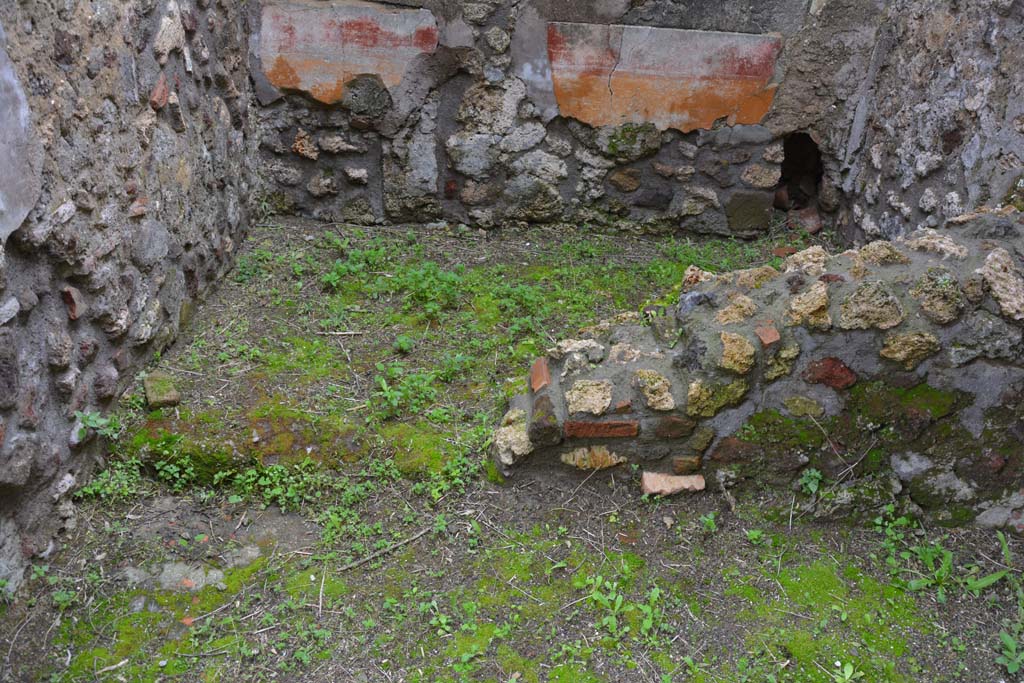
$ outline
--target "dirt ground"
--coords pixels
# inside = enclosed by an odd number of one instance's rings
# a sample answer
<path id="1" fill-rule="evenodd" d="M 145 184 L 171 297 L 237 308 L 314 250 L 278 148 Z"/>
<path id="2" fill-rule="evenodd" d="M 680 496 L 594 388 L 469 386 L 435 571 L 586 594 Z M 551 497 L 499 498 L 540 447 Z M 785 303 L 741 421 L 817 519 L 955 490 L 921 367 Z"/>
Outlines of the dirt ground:
<path id="1" fill-rule="evenodd" d="M 1020 575 L 1024 543 L 986 530 L 928 528 L 880 500 L 876 518 L 825 522 L 815 517 L 813 493 L 772 490 L 731 499 L 715 492 L 651 501 L 639 496 L 639 471 L 627 467 L 596 474 L 526 472 L 506 481 L 487 463 L 488 436 L 532 359 L 548 345 L 608 315 L 670 297 L 687 264 L 722 270 L 775 260 L 778 246 L 804 246 L 809 238 L 781 231 L 755 243 L 685 241 L 591 234 L 584 229 L 482 233 L 445 225 L 422 231 L 274 221 L 255 229 L 229 278 L 195 315 L 186 334 L 149 369 L 169 374 L 182 397 L 180 405 L 150 411 L 139 384 L 126 395 L 97 476 L 78 496 L 76 515 L 58 553 L 36 564 L 24 590 L 0 608 L 0 681 L 595 681 L 990 682 L 1020 680 L 1006 665 L 1021 634 Z"/>

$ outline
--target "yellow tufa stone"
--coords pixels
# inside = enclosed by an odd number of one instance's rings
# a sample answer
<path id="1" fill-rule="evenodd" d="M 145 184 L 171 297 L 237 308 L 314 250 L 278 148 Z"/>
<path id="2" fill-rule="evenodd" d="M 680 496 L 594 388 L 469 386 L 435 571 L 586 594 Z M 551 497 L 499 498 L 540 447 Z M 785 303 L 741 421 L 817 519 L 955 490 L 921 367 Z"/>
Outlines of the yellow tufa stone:
<path id="1" fill-rule="evenodd" d="M 815 282 L 807 292 L 795 296 L 790 300 L 789 309 L 787 313 L 787 322 L 791 325 L 805 325 L 811 329 L 827 330 L 831 328 L 832 322 L 828 309 L 829 305 L 828 285 L 823 282 Z"/>
<path id="2" fill-rule="evenodd" d="M 755 163 L 748 166 L 741 175 L 741 179 L 746 183 L 754 187 L 765 189 L 774 189 L 781 178 L 781 167 L 772 165 L 759 164 Z"/>
<path id="3" fill-rule="evenodd" d="M 964 295 L 955 276 L 947 269 L 938 267 L 928 268 L 925 274 L 918 278 L 910 292 L 911 296 L 918 301 L 922 311 L 929 320 L 944 325 L 953 322 L 960 316 L 961 312 L 966 305 Z"/>
<path id="4" fill-rule="evenodd" d="M 909 247 L 915 250 L 937 254 L 944 259 L 951 258 L 958 260 L 965 260 L 968 255 L 968 249 L 950 238 L 933 229 L 927 228 L 920 228 L 910 235 L 905 242 Z"/>
<path id="5" fill-rule="evenodd" d="M 1005 248 L 996 248 L 989 253 L 982 267 L 975 272 L 982 276 L 990 289 L 993 297 L 999 305 L 1003 315 L 1017 321 L 1024 319 L 1024 279 L 1016 266 L 1013 258 Z"/>
<path id="6" fill-rule="evenodd" d="M 496 456 L 501 463 L 507 466 L 515 465 L 532 452 L 534 448 L 529 438 L 525 411 L 518 409 L 512 409 L 506 413 L 502 421 L 502 426 L 494 433 L 493 442 Z"/>
<path id="7" fill-rule="evenodd" d="M 877 240 L 866 245 L 859 250 L 859 256 L 866 262 L 875 265 L 897 265 L 910 263 L 910 259 L 895 248 L 891 242 L 882 240 Z"/>
<path id="8" fill-rule="evenodd" d="M 673 475 L 655 472 L 643 471 L 641 478 L 641 490 L 645 495 L 664 496 L 670 496 L 684 491 L 697 492 L 705 490 L 706 485 L 705 478 L 701 474 L 679 475 Z"/>
<path id="9" fill-rule="evenodd" d="M 771 266 L 760 266 L 760 267 L 745 269 L 736 271 L 736 285 L 747 290 L 758 289 L 778 276 L 779 272 Z"/>
<path id="10" fill-rule="evenodd" d="M 721 332 L 720 337 L 723 347 L 723 352 L 718 365 L 722 368 L 743 375 L 747 374 L 754 366 L 756 355 L 755 347 L 746 338 L 741 335 L 729 332 Z"/>
<path id="11" fill-rule="evenodd" d="M 839 326 L 844 330 L 876 328 L 882 330 L 893 328 L 901 323 L 905 317 L 902 306 L 898 300 L 881 281 L 863 282 L 840 306 Z"/>
<path id="12" fill-rule="evenodd" d="M 689 265 L 685 271 L 683 277 L 683 291 L 688 291 L 695 288 L 702 283 L 710 281 L 715 279 L 715 274 L 701 269 L 694 265 Z"/>
<path id="13" fill-rule="evenodd" d="M 585 413 L 590 413 L 594 415 L 601 415 L 607 410 L 611 403 L 613 387 L 612 382 L 601 380 L 578 380 L 565 394 L 568 414 Z"/>
<path id="14" fill-rule="evenodd" d="M 565 464 L 584 470 L 602 470 L 627 462 L 625 458 L 611 451 L 604 444 L 595 446 L 583 447 L 575 449 L 560 456 L 560 460 Z"/>
<path id="15" fill-rule="evenodd" d="M 818 244 L 809 248 L 791 255 L 785 261 L 785 272 L 800 272 L 811 277 L 817 277 L 821 275 L 825 272 L 825 266 L 830 257 L 827 251 Z"/>
<path id="16" fill-rule="evenodd" d="M 939 341 L 933 334 L 925 332 L 911 332 L 909 333 L 891 333 L 886 336 L 883 347 L 880 352 L 881 357 L 900 363 L 909 371 L 917 367 L 922 361 L 938 352 L 941 348 Z"/>
<path id="17" fill-rule="evenodd" d="M 789 413 L 795 417 L 810 417 L 817 418 L 822 417 L 824 413 L 824 409 L 819 402 L 811 398 L 803 396 L 793 396 L 783 400 L 783 403 Z"/>
<path id="18" fill-rule="evenodd" d="M 716 321 L 722 325 L 735 324 L 743 321 L 751 317 L 756 312 L 757 307 L 753 300 L 743 294 L 735 293 L 729 296 L 730 303 L 719 311 L 716 315 Z"/>
<path id="19" fill-rule="evenodd" d="M 686 411 L 690 417 L 713 417 L 724 407 L 738 404 L 746 394 L 749 388 L 745 380 L 739 379 L 727 385 L 713 385 L 698 379 L 689 384 Z"/>
<path id="20" fill-rule="evenodd" d="M 649 408 L 658 411 L 668 411 L 675 409 L 675 402 L 671 392 L 671 383 L 667 378 L 649 369 L 636 370 L 634 378 L 637 386 L 643 395 Z"/>
<path id="21" fill-rule="evenodd" d="M 800 346 L 794 345 L 783 347 L 773 356 L 768 359 L 765 365 L 765 379 L 770 382 L 787 375 L 791 373 L 794 363 L 800 352 Z"/>

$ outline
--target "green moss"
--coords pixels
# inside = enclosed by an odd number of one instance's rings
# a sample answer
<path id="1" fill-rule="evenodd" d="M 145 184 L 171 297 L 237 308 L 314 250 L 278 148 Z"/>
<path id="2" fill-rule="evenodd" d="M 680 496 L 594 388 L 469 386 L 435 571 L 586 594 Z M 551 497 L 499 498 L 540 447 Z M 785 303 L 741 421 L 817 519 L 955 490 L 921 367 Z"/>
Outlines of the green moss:
<path id="1" fill-rule="evenodd" d="M 340 371 L 344 364 L 337 354 L 334 347 L 319 339 L 308 339 L 301 337 L 289 337 L 280 342 L 287 350 L 269 352 L 263 355 L 263 364 L 267 372 L 274 374 L 287 373 L 297 375 L 289 381 L 312 382 L 330 377 Z"/>
<path id="2" fill-rule="evenodd" d="M 865 679 L 898 683 L 911 681 L 896 666 L 909 650 L 906 634 L 927 630 L 925 622 L 917 612 L 912 598 L 889 583 L 884 584 L 865 574 L 847 559 L 840 564 L 825 560 L 784 570 L 769 577 L 738 577 L 727 590 L 728 594 L 740 595 L 752 604 L 739 616 L 750 624 L 749 651 L 754 653 L 766 643 L 776 643 L 792 662 L 794 672 L 811 680 L 830 680 L 821 676 L 817 663 L 840 661 L 853 664 L 865 674 Z M 763 591 L 753 591 L 748 588 L 766 579 L 776 582 L 783 592 L 779 598 L 766 598 Z"/>
<path id="3" fill-rule="evenodd" d="M 222 583 L 226 586 L 223 590 L 211 585 L 190 593 L 163 591 L 157 591 L 151 596 L 160 605 L 173 611 L 177 618 L 209 612 L 232 599 L 243 587 L 249 579 L 266 565 L 266 558 L 260 557 L 250 564 L 243 567 L 232 568 L 225 571 Z"/>
<path id="4" fill-rule="evenodd" d="M 485 464 L 485 476 L 488 481 L 496 485 L 503 485 L 506 481 L 497 464 L 493 458 L 488 458 Z"/>
<path id="5" fill-rule="evenodd" d="M 603 683 L 604 679 L 584 670 L 573 664 L 564 664 L 552 668 L 548 676 L 549 683 Z"/>
<path id="6" fill-rule="evenodd" d="M 895 423 L 907 410 L 926 412 L 934 419 L 945 417 L 956 409 L 959 398 L 958 393 L 935 389 L 923 383 L 908 389 L 888 386 L 883 381 L 859 383 L 850 389 L 851 398 L 850 409 L 876 423 L 887 424 Z M 895 405 L 901 407 L 904 411 L 894 410 Z"/>
<path id="7" fill-rule="evenodd" d="M 496 660 L 502 670 L 510 672 L 519 672 L 521 676 L 520 680 L 524 683 L 540 683 L 540 666 L 538 662 L 521 655 L 510 647 L 503 644 L 496 647 Z"/>
<path id="8" fill-rule="evenodd" d="M 444 434 L 438 431 L 429 422 L 419 422 L 415 423 L 390 423 L 380 429 L 380 436 L 394 450 L 395 465 L 404 476 L 419 477 L 434 473 L 440 472 L 451 456 L 450 450 Z"/>
<path id="9" fill-rule="evenodd" d="M 810 420 L 800 419 L 783 415 L 778 410 L 764 410 L 751 415 L 740 432 L 740 436 L 747 442 L 778 447 L 785 449 L 803 450 L 821 448 L 825 443 L 825 437 L 821 429 Z"/>
<path id="10" fill-rule="evenodd" d="M 952 413 L 956 406 L 958 398 L 957 393 L 935 389 L 923 383 L 910 389 L 898 389 L 893 391 L 898 399 L 901 406 L 905 408 L 926 411 L 936 420 Z"/>
<path id="11" fill-rule="evenodd" d="M 284 590 L 291 597 L 297 599 L 301 598 L 307 600 L 318 600 L 321 593 L 321 585 L 323 597 L 330 599 L 335 599 L 349 594 L 350 590 L 346 582 L 337 576 L 333 575 L 329 571 L 323 576 L 324 568 L 311 567 L 311 568 L 294 572 L 284 580 Z"/>
<path id="12" fill-rule="evenodd" d="M 458 661 L 462 657 L 484 652 L 490 645 L 497 626 L 492 623 L 482 623 L 477 626 L 475 630 L 461 631 L 455 635 L 443 651 L 445 655 Z"/>

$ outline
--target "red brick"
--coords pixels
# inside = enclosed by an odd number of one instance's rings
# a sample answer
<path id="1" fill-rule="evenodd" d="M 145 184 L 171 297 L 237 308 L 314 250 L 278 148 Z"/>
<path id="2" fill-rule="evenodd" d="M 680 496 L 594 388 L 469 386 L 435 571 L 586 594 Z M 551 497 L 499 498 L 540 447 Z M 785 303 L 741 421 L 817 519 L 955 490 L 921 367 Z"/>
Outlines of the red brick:
<path id="1" fill-rule="evenodd" d="M 777 257 L 784 258 L 796 253 L 797 253 L 797 249 L 791 246 L 782 246 L 776 248 L 772 250 L 771 254 Z"/>
<path id="2" fill-rule="evenodd" d="M 566 438 L 625 438 L 638 436 L 639 431 L 639 421 L 610 421 L 604 422 L 572 421 L 565 421 L 564 429 Z"/>
<path id="3" fill-rule="evenodd" d="M 822 230 L 823 224 L 821 217 L 816 208 L 812 207 L 796 210 L 791 210 L 788 215 L 789 222 L 791 227 L 798 230 L 803 230 L 810 234 L 814 234 Z"/>
<path id="4" fill-rule="evenodd" d="M 632 405 L 630 400 L 623 400 L 625 401 L 620 401 L 613 406 L 612 412 L 616 414 L 623 414 L 628 413 L 632 411 Z"/>
<path id="5" fill-rule="evenodd" d="M 777 329 L 772 325 L 767 325 L 765 326 L 760 326 L 755 329 L 755 333 L 758 337 L 763 347 L 767 348 L 779 342 L 781 338 Z"/>
<path id="6" fill-rule="evenodd" d="M 819 281 L 824 282 L 830 284 L 832 283 L 845 282 L 846 280 L 844 276 L 839 274 L 834 274 L 827 273 L 818 277 Z"/>
<path id="7" fill-rule="evenodd" d="M 536 359 L 531 368 L 529 381 L 531 390 L 536 393 L 550 384 L 551 378 L 548 362 L 546 357 L 540 357 Z"/>
<path id="8" fill-rule="evenodd" d="M 66 306 L 69 319 L 76 320 L 83 315 L 86 309 L 86 305 L 83 297 L 80 291 L 76 288 L 68 286 L 61 290 L 62 298 Z"/>
<path id="9" fill-rule="evenodd" d="M 153 110 L 158 111 L 167 105 L 170 92 L 167 80 L 165 74 L 161 73 L 159 78 L 152 91 L 149 100 L 149 104 Z"/>
<path id="10" fill-rule="evenodd" d="M 808 383 L 824 384 L 835 389 L 846 389 L 857 382 L 857 374 L 836 357 L 828 357 L 810 363 L 803 376 Z"/>

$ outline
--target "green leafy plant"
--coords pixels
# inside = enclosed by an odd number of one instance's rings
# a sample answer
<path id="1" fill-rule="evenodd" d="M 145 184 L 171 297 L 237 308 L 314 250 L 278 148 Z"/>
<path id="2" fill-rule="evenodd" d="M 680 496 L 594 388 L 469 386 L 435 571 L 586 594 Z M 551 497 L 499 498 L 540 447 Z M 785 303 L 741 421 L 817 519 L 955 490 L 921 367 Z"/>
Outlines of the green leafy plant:
<path id="1" fill-rule="evenodd" d="M 436 378 L 434 374 L 429 372 L 408 372 L 401 362 L 387 364 L 379 363 L 375 366 L 380 374 L 373 379 L 376 388 L 372 394 L 372 402 L 377 416 L 383 419 L 397 417 L 407 412 L 413 414 L 425 411 L 437 398 L 438 389 L 435 385 Z"/>
<path id="2" fill-rule="evenodd" d="M 1008 674 L 1016 674 L 1024 668 L 1024 648 L 1020 641 L 1021 634 L 1019 629 L 1012 633 L 1005 631 L 1001 631 L 999 635 L 1001 647 L 1000 653 L 996 660 L 996 662 L 1005 668 Z"/>
<path id="3" fill-rule="evenodd" d="M 699 517 L 699 518 L 703 531 L 708 534 L 711 534 L 717 531 L 717 513 L 713 511 Z"/>
<path id="4" fill-rule="evenodd" d="M 945 603 L 947 595 L 947 590 L 955 581 L 953 573 L 953 553 L 942 546 L 940 542 L 935 542 L 925 545 L 918 545 L 910 548 L 910 553 L 917 561 L 922 569 L 909 568 L 904 571 L 918 575 L 918 577 L 907 582 L 907 588 L 912 591 L 919 591 L 934 588 L 938 602 Z"/>
<path id="5" fill-rule="evenodd" d="M 415 345 L 414 339 L 406 335 L 398 335 L 393 343 L 392 348 L 396 353 L 403 354 L 411 353 Z"/>
<path id="6" fill-rule="evenodd" d="M 107 467 L 94 476 L 91 481 L 76 492 L 75 496 L 81 499 L 97 498 L 104 501 L 121 501 L 128 500 L 138 497 L 146 488 L 142 473 L 142 465 L 138 458 L 131 458 L 124 460 L 115 460 L 110 462 Z"/>
<path id="7" fill-rule="evenodd" d="M 78 599 L 78 595 L 76 591 L 70 590 L 56 590 L 51 595 L 54 605 L 61 611 L 65 611 L 76 603 Z"/>
<path id="8" fill-rule="evenodd" d="M 803 492 L 810 496 L 816 495 L 820 488 L 823 477 L 822 473 L 818 470 L 814 468 L 809 468 L 804 470 L 798 482 Z"/>
<path id="9" fill-rule="evenodd" d="M 848 662 L 844 664 L 836 662 L 836 667 L 840 670 L 830 672 L 833 683 L 850 683 L 864 678 L 866 674 L 858 669 L 854 664 Z"/>
<path id="10" fill-rule="evenodd" d="M 631 629 L 629 625 L 623 622 L 623 617 L 634 609 L 634 606 L 626 601 L 625 596 L 620 590 L 618 582 L 606 580 L 603 576 L 598 575 L 594 577 L 587 577 L 586 584 L 590 590 L 588 597 L 590 602 L 600 608 L 600 613 L 597 625 L 599 629 L 603 630 L 612 638 L 616 640 L 628 634 Z"/>
<path id="11" fill-rule="evenodd" d="M 88 430 L 93 430 L 102 437 L 114 440 L 119 436 L 121 430 L 121 426 L 120 422 L 116 416 L 104 417 L 99 412 L 86 412 L 76 411 L 75 416 L 81 425 L 78 432 L 78 439 L 84 439 L 90 431 Z"/>

